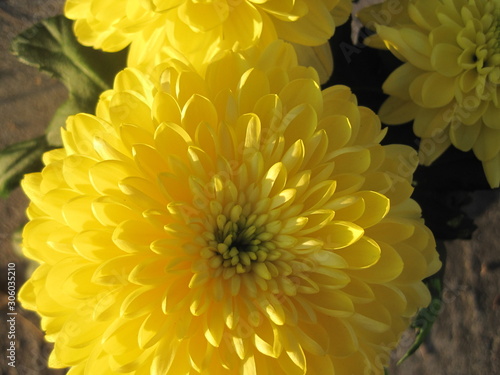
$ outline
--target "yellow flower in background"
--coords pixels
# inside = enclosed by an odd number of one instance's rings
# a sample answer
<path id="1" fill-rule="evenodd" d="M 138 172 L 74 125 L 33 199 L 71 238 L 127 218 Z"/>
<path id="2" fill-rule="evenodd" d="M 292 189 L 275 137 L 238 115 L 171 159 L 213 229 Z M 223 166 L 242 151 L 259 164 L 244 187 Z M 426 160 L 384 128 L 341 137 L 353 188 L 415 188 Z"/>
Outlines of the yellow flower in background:
<path id="1" fill-rule="evenodd" d="M 482 0 L 409 0 L 391 9 L 389 0 L 374 7 L 365 8 L 360 15 L 364 23 L 376 27 L 377 36 L 369 39 L 369 45 L 380 46 L 376 39 L 383 40 L 386 45 L 404 64 L 395 70 L 384 83 L 383 90 L 390 96 L 380 109 L 379 114 L 383 122 L 389 124 L 401 124 L 413 120 L 414 133 L 421 138 L 420 157 L 424 164 L 429 165 L 447 149 L 450 144 L 463 151 L 473 150 L 474 154 L 482 163 L 486 177 L 491 187 L 500 187 L 500 69 L 500 1 Z"/>
<path id="2" fill-rule="evenodd" d="M 65 14 L 68 18 L 76 20 L 74 30 L 79 41 L 85 45 L 111 52 L 120 50 L 131 44 L 128 65 L 148 70 L 172 56 L 184 56 L 201 74 L 207 65 L 220 50 L 244 50 L 256 45 L 265 46 L 277 38 L 295 43 L 302 65 L 313 65 L 320 73 L 322 81 L 326 81 L 332 73 L 333 65 L 331 52 L 327 42 L 334 32 L 335 27 L 345 22 L 349 18 L 351 7 L 351 0 L 302 0 L 292 1 L 270 0 L 255 1 L 251 0 L 211 0 L 205 1 L 175 0 L 66 0 Z"/>
<path id="3" fill-rule="evenodd" d="M 39 312 L 47 339 L 55 343 L 49 362 L 52 367 L 71 367 L 69 374 L 277 374 L 383 374 L 382 366 L 415 312 L 431 300 L 423 280 L 441 267 L 432 234 L 421 219 L 420 207 L 409 197 L 417 153 L 402 145 L 380 146 L 384 134 L 377 116 L 371 110 L 358 106 L 355 97 L 346 86 L 333 86 L 321 92 L 316 71 L 298 65 L 292 47 L 278 41 L 252 60 L 232 52 L 208 66 L 205 78 L 179 63 L 164 70 L 157 68 L 152 79 L 130 67 L 117 75 L 113 89 L 102 93 L 95 116 L 83 113 L 69 118 L 63 134 L 64 148 L 45 153 L 43 172 L 26 175 L 21 185 L 31 200 L 23 236 L 24 253 L 41 264 L 19 293 L 24 307 Z"/>

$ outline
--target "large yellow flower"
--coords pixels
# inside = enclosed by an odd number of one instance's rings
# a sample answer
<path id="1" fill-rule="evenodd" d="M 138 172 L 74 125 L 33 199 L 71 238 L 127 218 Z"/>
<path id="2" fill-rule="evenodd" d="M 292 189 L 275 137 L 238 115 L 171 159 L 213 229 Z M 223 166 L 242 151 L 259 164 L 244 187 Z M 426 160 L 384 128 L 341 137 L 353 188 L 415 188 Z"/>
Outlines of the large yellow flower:
<path id="1" fill-rule="evenodd" d="M 382 121 L 388 124 L 399 124 L 414 120 L 414 133 L 423 139 L 420 149 L 421 160 L 425 164 L 431 164 L 451 144 L 463 151 L 471 150 L 482 163 L 486 176 L 491 187 L 499 187 L 500 181 L 500 0 L 408 0 L 390 11 L 390 0 L 376 6 L 367 8 L 360 15 L 365 23 L 376 27 L 378 37 L 368 40 L 377 47 L 377 38 L 382 39 L 390 50 L 405 63 L 391 74 L 383 85 L 383 90 L 390 96 L 382 106 L 379 113 Z"/>
<path id="2" fill-rule="evenodd" d="M 180 52 L 200 73 L 221 49 L 243 50 L 258 44 L 264 46 L 277 38 L 295 43 L 302 65 L 312 65 L 319 70 L 323 81 L 330 77 L 333 68 L 331 52 L 327 42 L 334 32 L 335 27 L 345 22 L 349 16 L 351 7 L 351 0 L 299 0 L 295 1 L 271 0 L 210 0 L 204 1 L 182 0 L 66 0 L 65 13 L 68 18 L 76 20 L 75 32 L 80 42 L 85 45 L 109 51 L 118 51 L 130 44 L 129 66 L 148 69 L 162 62 L 167 58 Z"/>
<path id="3" fill-rule="evenodd" d="M 31 200 L 23 236 L 24 254 L 41 263 L 19 294 L 24 307 L 38 311 L 48 340 L 56 343 L 49 362 L 52 367 L 73 366 L 68 374 L 261 374 L 382 374 L 387 355 L 417 309 L 429 303 L 429 293 L 422 280 L 440 268 L 433 236 L 422 221 L 419 206 L 409 198 L 416 155 L 408 146 L 378 144 L 384 134 L 375 113 L 358 105 L 349 89 L 340 85 L 321 91 L 315 70 L 297 66 L 293 49 L 278 41 L 253 62 L 233 52 L 208 67 L 205 79 L 180 64 L 163 71 L 151 80 L 132 67 L 117 74 L 114 87 L 101 96 L 96 115 L 80 114 L 69 118 L 63 134 L 64 148 L 45 153 L 43 172 L 27 175 L 21 184 Z"/>

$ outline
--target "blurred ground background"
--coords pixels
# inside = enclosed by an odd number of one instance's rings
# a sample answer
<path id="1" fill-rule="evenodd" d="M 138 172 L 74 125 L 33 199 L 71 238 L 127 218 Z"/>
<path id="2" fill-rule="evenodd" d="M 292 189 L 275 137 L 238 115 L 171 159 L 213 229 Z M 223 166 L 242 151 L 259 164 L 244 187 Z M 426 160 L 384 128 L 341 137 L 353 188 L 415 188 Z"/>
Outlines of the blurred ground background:
<path id="1" fill-rule="evenodd" d="M 471 240 L 458 240 L 446 242 L 447 255 L 444 288 L 444 302 L 430 337 L 417 353 L 400 366 L 391 366 L 390 375 L 466 375 L 500 374 L 500 190 L 491 191 L 479 191 L 474 193 L 467 209 L 478 227 Z M 0 148 L 42 134 L 54 111 L 66 99 L 66 90 L 61 84 L 32 68 L 20 63 L 8 52 L 10 43 L 13 37 L 34 23 L 49 16 L 61 13 L 63 0 L 0 0 Z M 38 318 L 35 314 L 24 310 L 18 305 L 16 327 L 16 368 L 7 366 L 6 354 L 8 346 L 6 327 L 7 299 L 6 291 L 7 263 L 15 262 L 18 291 L 24 281 L 27 264 L 11 246 L 11 235 L 27 221 L 24 212 L 28 201 L 18 188 L 7 200 L 0 200 L 0 318 L 2 322 L 0 326 L 0 375 L 54 375 L 65 374 L 64 370 L 48 370 L 46 362 L 52 346 L 44 341 Z M 408 331 L 403 337 L 393 359 L 401 356 L 412 343 L 413 335 Z"/>

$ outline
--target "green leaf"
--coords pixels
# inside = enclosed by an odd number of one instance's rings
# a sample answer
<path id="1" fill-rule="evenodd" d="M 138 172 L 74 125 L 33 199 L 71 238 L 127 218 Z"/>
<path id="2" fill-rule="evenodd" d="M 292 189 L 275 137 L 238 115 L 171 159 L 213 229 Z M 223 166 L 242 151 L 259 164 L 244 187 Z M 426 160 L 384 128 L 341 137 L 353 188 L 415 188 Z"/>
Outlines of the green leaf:
<path id="1" fill-rule="evenodd" d="M 126 51 L 115 53 L 107 53 L 82 46 L 76 39 L 73 33 L 72 22 L 63 16 L 57 16 L 42 21 L 17 36 L 11 44 L 11 51 L 22 61 L 29 65 L 36 67 L 61 81 L 69 89 L 69 98 L 58 110 L 46 130 L 47 138 L 51 146 L 61 147 L 60 127 L 64 125 L 67 117 L 80 112 L 94 113 L 100 93 L 112 87 L 115 74 L 126 66 Z"/>
<path id="2" fill-rule="evenodd" d="M 17 36 L 11 44 L 11 52 L 23 62 L 39 69 L 58 79 L 68 88 L 69 94 L 67 101 L 60 106 L 49 123 L 44 136 L 31 140 L 25 141 L 9 146 L 0 152 L 0 196 L 5 197 L 18 185 L 24 174 L 36 171 L 42 167 L 41 158 L 44 152 L 52 148 L 62 146 L 60 134 L 60 128 L 65 125 L 67 117 L 81 112 L 94 113 L 99 96 L 104 91 L 112 87 L 115 75 L 126 66 L 126 51 L 115 53 L 107 53 L 80 45 L 73 34 L 72 22 L 63 16 L 57 16 L 42 21 Z"/>
<path id="3" fill-rule="evenodd" d="M 45 135 L 31 140 L 25 141 L 11 145 L 0 151 L 0 197 L 7 197 L 12 190 L 17 187 L 24 174 L 34 172 L 38 170 L 42 167 L 42 163 L 41 158 L 42 154 L 50 148 L 45 137 Z"/>

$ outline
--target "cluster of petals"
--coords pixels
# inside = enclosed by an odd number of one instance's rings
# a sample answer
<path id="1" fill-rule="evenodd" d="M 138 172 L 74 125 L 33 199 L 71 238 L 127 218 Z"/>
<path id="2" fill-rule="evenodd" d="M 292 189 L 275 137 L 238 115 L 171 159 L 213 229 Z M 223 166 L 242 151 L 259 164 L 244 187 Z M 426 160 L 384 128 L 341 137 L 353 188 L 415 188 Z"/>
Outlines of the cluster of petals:
<path id="1" fill-rule="evenodd" d="M 284 40 L 295 43 L 302 65 L 312 65 L 320 72 L 323 82 L 329 77 L 333 68 L 331 52 L 327 42 L 334 32 L 335 27 L 345 22 L 349 16 L 351 8 L 351 0 L 211 0 L 205 1 L 183 0 L 67 0 L 65 6 L 65 14 L 68 18 L 76 20 L 74 30 L 78 39 L 82 44 L 112 52 L 120 50 L 130 44 L 128 66 L 137 67 L 147 70 L 173 56 L 186 58 L 199 72 L 203 72 L 206 66 L 220 50 L 244 50 L 257 45 L 262 47 L 277 39 Z"/>
<path id="2" fill-rule="evenodd" d="M 81 114 L 70 117 L 62 134 L 65 147 L 45 153 L 43 171 L 27 175 L 21 185 L 31 201 L 27 212 L 30 220 L 23 232 L 24 255 L 41 263 L 19 293 L 24 306 L 40 313 L 47 339 L 56 344 L 48 362 L 53 367 L 71 367 L 68 374 L 129 374 L 188 375 L 203 374 L 278 375 L 382 373 L 390 352 L 418 309 L 429 304 L 430 294 L 422 280 L 438 270 L 440 263 L 431 231 L 423 224 L 419 207 L 411 198 L 411 176 L 418 160 L 412 148 L 400 145 L 380 146 L 384 134 L 379 119 L 370 109 L 358 106 L 355 97 L 346 86 L 334 86 L 321 91 L 316 70 L 298 66 L 292 46 L 276 41 L 257 58 L 229 52 L 208 67 L 204 78 L 181 63 L 157 69 L 151 78 L 131 67 L 117 74 L 113 89 L 102 93 L 95 115 Z"/>
<path id="3" fill-rule="evenodd" d="M 463 151 L 472 151 L 482 163 L 485 174 L 491 187 L 500 187 L 500 0 L 404 0 L 394 7 L 394 2 L 388 0 L 383 3 L 363 9 L 360 16 L 365 24 L 376 29 L 378 35 L 368 39 L 368 44 L 379 46 L 381 40 L 404 63 L 389 76 L 383 86 L 384 92 L 390 95 L 381 108 L 379 114 L 382 121 L 388 124 L 401 124 L 413 120 L 414 133 L 421 138 L 420 156 L 423 164 L 430 164 L 451 145 Z"/>

